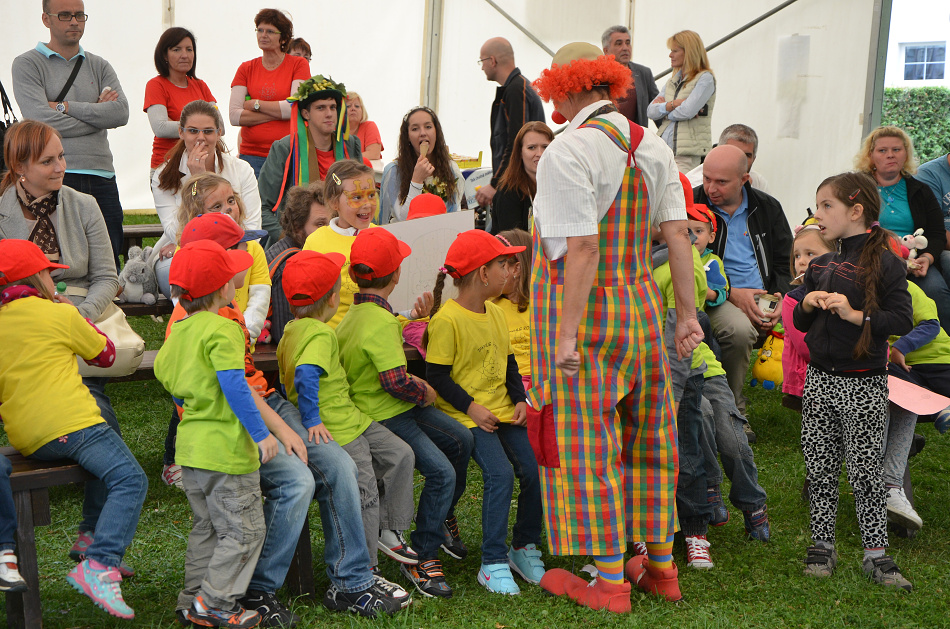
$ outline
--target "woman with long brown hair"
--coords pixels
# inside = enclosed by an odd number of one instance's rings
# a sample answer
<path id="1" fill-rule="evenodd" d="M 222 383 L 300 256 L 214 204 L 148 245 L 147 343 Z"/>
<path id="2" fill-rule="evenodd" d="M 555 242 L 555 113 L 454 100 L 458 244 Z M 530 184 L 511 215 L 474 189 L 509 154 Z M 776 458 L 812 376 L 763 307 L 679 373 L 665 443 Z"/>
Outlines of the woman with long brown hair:
<path id="1" fill-rule="evenodd" d="M 533 121 L 524 125 L 515 138 L 510 159 L 499 181 L 498 189 L 492 200 L 491 211 L 491 233 L 496 234 L 504 230 L 515 229 L 530 231 L 530 223 L 532 203 L 536 190 L 536 180 L 537 166 L 543 152 L 554 139 L 554 134 L 544 122 Z"/>
<path id="2" fill-rule="evenodd" d="M 459 168 L 450 156 L 441 125 L 435 112 L 427 107 L 421 106 L 412 109 L 404 116 L 400 129 L 397 159 L 386 166 L 383 173 L 379 219 L 378 223 L 383 226 L 391 221 L 406 221 L 411 200 L 423 192 L 429 192 L 437 195 L 445 201 L 449 213 L 460 209 L 465 183 Z"/>

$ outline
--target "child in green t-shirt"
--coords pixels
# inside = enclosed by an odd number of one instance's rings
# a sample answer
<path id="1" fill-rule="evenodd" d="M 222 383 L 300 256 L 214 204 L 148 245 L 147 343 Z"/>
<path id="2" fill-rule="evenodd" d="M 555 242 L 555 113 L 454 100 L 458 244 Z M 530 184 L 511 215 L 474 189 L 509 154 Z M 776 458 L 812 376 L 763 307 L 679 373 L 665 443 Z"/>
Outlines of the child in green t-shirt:
<path id="1" fill-rule="evenodd" d="M 695 237 L 694 245 L 699 253 L 706 276 L 707 285 L 705 298 L 696 302 L 700 309 L 719 306 L 727 299 L 729 292 L 729 286 L 728 279 L 725 274 L 723 261 L 707 246 L 716 239 L 716 222 L 713 213 L 705 204 L 693 204 L 687 207 L 688 227 Z"/>
<path id="2" fill-rule="evenodd" d="M 184 411 L 177 435 L 176 463 L 182 466 L 182 482 L 194 515 L 186 556 L 185 587 L 178 597 L 194 597 L 186 615 L 194 624 L 252 628 L 260 622 L 260 613 L 244 609 L 236 600 L 245 594 L 264 542 L 265 527 L 258 469 L 278 453 L 278 442 L 264 424 L 256 397 L 245 380 L 244 361 L 245 340 L 240 325 L 217 314 L 219 309 L 231 302 L 235 293 L 234 277 L 252 266 L 252 255 L 240 250 L 227 251 L 218 243 L 202 239 L 182 247 L 173 258 L 169 278 L 173 294 L 189 315 L 177 323 L 155 359 L 154 373 Z"/>
<path id="3" fill-rule="evenodd" d="M 333 439 L 352 457 L 358 469 L 363 523 L 371 567 L 377 572 L 377 547 L 399 563 L 418 564 L 417 553 L 403 540 L 402 531 L 411 527 L 414 506 L 413 495 L 414 456 L 411 448 L 397 436 L 358 408 L 350 396 L 350 386 L 341 362 L 337 336 L 327 323 L 336 312 L 340 298 L 340 273 L 346 258 L 338 253 L 325 254 L 304 250 L 289 259 L 285 266 L 282 285 L 295 319 L 286 325 L 277 353 L 281 378 L 290 401 L 298 405 L 310 439 Z M 396 544 L 384 543 L 387 538 L 395 538 Z"/>
<path id="4" fill-rule="evenodd" d="M 412 546 L 418 554 L 418 565 L 401 565 L 401 571 L 424 596 L 450 598 L 453 591 L 446 582 L 438 554 L 440 547 L 457 559 L 465 558 L 467 549 L 460 537 L 454 507 L 464 491 L 467 469 L 474 442 L 471 432 L 433 405 L 437 392 L 424 381 L 409 375 L 399 323 L 388 301 L 400 278 L 402 261 L 412 252 L 409 247 L 383 228 L 370 228 L 357 234 L 351 249 L 349 274 L 359 288 L 352 305 L 336 329 L 343 364 L 354 404 L 405 441 L 413 449 L 417 469 L 426 480 L 420 496 L 416 527 L 411 536 Z"/>

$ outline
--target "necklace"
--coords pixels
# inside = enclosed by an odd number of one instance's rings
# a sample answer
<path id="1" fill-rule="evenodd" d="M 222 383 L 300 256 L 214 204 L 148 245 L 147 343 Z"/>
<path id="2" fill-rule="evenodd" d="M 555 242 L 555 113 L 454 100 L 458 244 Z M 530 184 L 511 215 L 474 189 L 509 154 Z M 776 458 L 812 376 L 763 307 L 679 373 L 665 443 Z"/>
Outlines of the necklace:
<path id="1" fill-rule="evenodd" d="M 897 183 L 890 186 L 878 186 L 879 193 L 884 204 L 884 209 L 888 214 L 892 215 L 896 214 L 895 210 L 892 207 L 897 189 L 901 182 L 899 180 Z"/>

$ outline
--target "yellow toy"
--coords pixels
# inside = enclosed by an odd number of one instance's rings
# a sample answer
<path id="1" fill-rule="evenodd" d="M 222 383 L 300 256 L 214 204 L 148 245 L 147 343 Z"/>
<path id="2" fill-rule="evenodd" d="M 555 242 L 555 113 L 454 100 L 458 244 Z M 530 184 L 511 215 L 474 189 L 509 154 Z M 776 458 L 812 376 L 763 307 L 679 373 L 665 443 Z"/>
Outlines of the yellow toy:
<path id="1" fill-rule="evenodd" d="M 780 390 L 783 378 L 782 357 L 784 346 L 784 330 L 779 322 L 764 342 L 752 367 L 752 377 L 750 385 L 754 387 L 761 383 L 762 387 L 767 390 Z"/>

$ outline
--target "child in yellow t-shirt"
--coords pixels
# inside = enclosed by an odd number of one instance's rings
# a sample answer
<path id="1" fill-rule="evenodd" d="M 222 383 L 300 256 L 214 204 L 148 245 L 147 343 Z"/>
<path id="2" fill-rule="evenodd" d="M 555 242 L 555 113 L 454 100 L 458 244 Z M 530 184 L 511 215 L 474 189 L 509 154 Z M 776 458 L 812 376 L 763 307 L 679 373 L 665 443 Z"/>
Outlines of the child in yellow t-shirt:
<path id="1" fill-rule="evenodd" d="M 340 270 L 345 264 L 341 253 L 324 254 L 305 250 L 288 259 L 281 284 L 295 317 L 285 328 L 277 353 L 281 378 L 290 401 L 297 404 L 310 439 L 333 439 L 350 455 L 357 467 L 363 525 L 371 568 L 376 572 L 378 549 L 397 562 L 415 565 L 419 556 L 402 538 L 402 531 L 410 528 L 414 511 L 413 488 L 414 455 L 412 449 L 384 426 L 359 409 L 352 400 L 347 376 L 341 363 L 338 341 L 334 331 L 327 323 L 339 305 Z M 386 538 L 396 538 L 396 545 L 383 543 Z"/>
<path id="2" fill-rule="evenodd" d="M 181 244 L 184 230 L 188 222 L 200 215 L 207 213 L 221 213 L 230 216 L 238 225 L 242 224 L 245 210 L 242 200 L 233 190 L 228 180 L 213 173 L 203 173 L 186 180 L 183 186 L 182 199 L 178 212 L 178 224 L 182 226 L 177 238 Z M 240 244 L 239 248 L 245 250 L 252 256 L 253 261 L 241 286 L 236 286 L 234 302 L 237 308 L 242 311 L 252 343 L 256 343 L 264 327 L 267 313 L 270 303 L 271 282 L 265 252 L 257 240 L 250 240 Z"/>
<path id="3" fill-rule="evenodd" d="M 510 246 L 519 246 L 525 249 L 508 259 L 509 275 L 501 296 L 491 301 L 503 310 L 508 326 L 511 345 L 526 392 L 531 388 L 530 357 L 530 313 L 528 309 L 530 304 L 530 273 L 532 249 L 532 242 L 530 234 L 524 230 L 514 229 L 500 232 L 495 236 Z"/>
<path id="4" fill-rule="evenodd" d="M 507 322 L 503 310 L 491 302 L 502 294 L 509 275 L 509 258 L 525 248 L 506 246 L 497 238 L 481 230 L 470 230 L 458 235 L 450 247 L 435 286 L 433 313 L 427 332 L 427 380 L 439 395 L 435 405 L 470 429 L 474 438 L 473 457 L 483 472 L 484 488 L 482 511 L 482 562 L 477 581 L 493 593 L 518 594 L 520 590 L 511 573 L 512 568 L 530 583 L 538 583 L 545 572 L 539 547 L 542 528 L 542 509 L 538 465 L 529 443 L 526 427 L 527 410 L 525 391 L 510 342 Z M 506 545 L 509 509 L 515 474 L 520 480 L 518 511 L 510 548 Z M 451 275 L 459 295 L 439 308 L 446 275 Z"/>
<path id="5" fill-rule="evenodd" d="M 49 269 L 68 269 L 66 265 L 51 263 L 38 246 L 28 240 L 2 239 L 0 243 L 0 360 L 0 402 L 5 430 L 11 444 L 27 457 L 40 460 L 72 459 L 97 478 L 86 483 L 83 513 L 92 516 L 94 530 L 82 531 L 93 537 L 82 561 L 66 575 L 67 581 L 110 614 L 125 619 L 134 619 L 134 610 L 123 601 L 119 565 L 134 535 L 147 489 L 147 477 L 118 433 L 105 422 L 93 397 L 79 376 L 76 355 L 92 365 L 108 367 L 116 360 L 113 343 L 81 315 L 67 299 L 56 294 Z M 22 589 L 11 544 L 0 538 L 0 561 L 14 564 L 4 570 L 5 580 Z M 106 494 L 105 504 L 98 508 L 98 497 Z"/>

